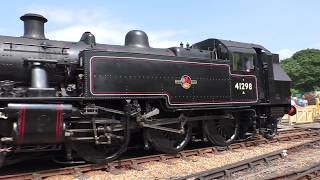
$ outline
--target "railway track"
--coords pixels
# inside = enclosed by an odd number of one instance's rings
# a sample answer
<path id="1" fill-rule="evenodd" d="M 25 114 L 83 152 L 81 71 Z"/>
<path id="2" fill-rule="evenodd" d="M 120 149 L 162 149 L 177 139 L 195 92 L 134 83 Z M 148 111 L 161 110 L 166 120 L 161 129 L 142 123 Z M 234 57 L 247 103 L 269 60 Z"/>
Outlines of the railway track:
<path id="1" fill-rule="evenodd" d="M 226 148 L 210 147 L 188 150 L 183 151 L 176 155 L 172 155 L 162 154 L 127 159 L 115 161 L 110 163 L 102 164 L 88 164 L 55 169 L 41 171 L 35 172 L 25 173 L 10 175 L 0 176 L 0 180 L 5 179 L 40 179 L 60 175 L 73 175 L 78 176 L 84 173 L 97 170 L 108 171 L 114 174 L 119 173 L 119 169 L 134 169 L 140 171 L 144 170 L 141 165 L 146 163 L 155 162 L 166 162 L 169 160 L 181 158 L 186 160 L 193 156 L 205 156 L 209 154 L 218 154 L 222 151 L 227 150 L 234 150 L 243 148 L 254 147 L 263 144 L 267 144 L 279 142 L 283 142 L 296 140 L 303 139 L 311 139 L 319 141 L 317 138 L 320 134 L 320 130 L 294 129 L 289 129 L 291 130 L 279 132 L 279 135 L 274 138 L 275 139 L 270 140 L 259 138 L 249 141 L 235 143 Z M 280 152 L 275 152 L 276 157 Z"/>
<path id="2" fill-rule="evenodd" d="M 282 175 L 278 176 L 273 176 L 266 178 L 272 180 L 290 179 L 295 179 L 299 180 L 308 179 L 316 179 L 316 178 L 320 179 L 320 163 L 316 163 L 316 164 L 300 169 L 296 171 L 291 171 Z"/>
<path id="3" fill-rule="evenodd" d="M 227 179 L 232 177 L 232 174 L 238 172 L 254 168 L 258 166 L 284 157 L 284 152 L 292 153 L 290 152 L 295 151 L 311 144 L 320 142 L 320 138 L 315 139 L 310 141 L 293 147 L 289 148 L 282 149 L 271 153 L 249 159 L 232 164 L 202 172 L 183 177 L 177 178 L 175 180 L 196 179 Z M 320 164 L 316 164 L 311 167 L 307 167 L 307 168 L 300 171 L 296 171 L 286 174 L 279 176 L 273 176 L 266 179 L 299 179 L 305 177 L 315 177 L 318 172 L 320 171 Z M 319 176 L 320 174 L 317 174 L 317 178 Z"/>

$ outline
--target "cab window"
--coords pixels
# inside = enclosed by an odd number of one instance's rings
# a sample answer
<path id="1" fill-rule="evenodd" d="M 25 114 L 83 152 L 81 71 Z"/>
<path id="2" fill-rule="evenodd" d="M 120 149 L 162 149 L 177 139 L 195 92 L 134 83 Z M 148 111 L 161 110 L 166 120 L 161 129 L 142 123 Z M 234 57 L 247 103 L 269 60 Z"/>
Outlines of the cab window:
<path id="1" fill-rule="evenodd" d="M 232 57 L 233 71 L 235 71 L 250 72 L 254 70 L 254 66 L 253 64 L 254 58 L 252 54 L 238 53 L 232 53 Z"/>

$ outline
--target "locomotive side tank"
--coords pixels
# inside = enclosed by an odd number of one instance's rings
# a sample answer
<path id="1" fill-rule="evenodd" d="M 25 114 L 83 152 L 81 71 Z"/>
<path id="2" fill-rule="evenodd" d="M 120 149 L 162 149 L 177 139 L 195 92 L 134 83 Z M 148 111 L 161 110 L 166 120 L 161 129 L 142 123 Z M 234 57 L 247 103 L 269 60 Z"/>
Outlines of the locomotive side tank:
<path id="1" fill-rule="evenodd" d="M 225 146 L 237 139 L 242 139 L 260 133 L 270 139 L 277 133 L 277 120 L 290 110 L 290 79 L 280 67 L 278 55 L 273 54 L 260 45 L 215 39 L 209 39 L 187 46 L 163 48 L 152 48 L 146 33 L 140 30 L 134 30 L 127 33 L 123 46 L 119 45 L 98 44 L 94 35 L 85 31 L 78 42 L 57 41 L 47 39 L 44 32 L 44 25 L 48 20 L 39 14 L 26 14 L 20 18 L 24 23 L 24 36 L 18 37 L 0 36 L 0 165 L 9 163 L 19 154 L 41 151 L 59 151 L 65 153 L 67 161 L 73 161 L 74 157 L 80 157 L 89 162 L 101 162 L 112 161 L 125 152 L 130 143 L 139 142 L 139 136 L 146 149 L 152 148 L 165 153 L 177 153 L 185 147 L 192 137 L 210 141 L 213 145 Z"/>

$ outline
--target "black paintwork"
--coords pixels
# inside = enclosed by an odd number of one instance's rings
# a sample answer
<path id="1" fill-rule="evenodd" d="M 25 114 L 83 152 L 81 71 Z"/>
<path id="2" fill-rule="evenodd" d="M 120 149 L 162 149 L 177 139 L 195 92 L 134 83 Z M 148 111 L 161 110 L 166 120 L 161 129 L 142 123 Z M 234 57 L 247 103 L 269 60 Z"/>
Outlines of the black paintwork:
<path id="1" fill-rule="evenodd" d="M 232 53 L 241 53 L 252 54 L 255 59 L 254 66 L 255 64 L 255 74 L 257 78 L 258 82 L 258 94 L 260 102 L 287 106 L 291 103 L 287 100 L 289 100 L 290 94 L 290 90 L 291 80 L 288 76 L 280 66 L 279 61 L 279 56 L 272 53 L 261 45 L 231 41 L 226 40 L 214 39 L 209 39 L 193 44 L 191 47 L 205 50 L 209 49 L 216 50 L 218 57 L 222 59 L 232 59 Z"/>

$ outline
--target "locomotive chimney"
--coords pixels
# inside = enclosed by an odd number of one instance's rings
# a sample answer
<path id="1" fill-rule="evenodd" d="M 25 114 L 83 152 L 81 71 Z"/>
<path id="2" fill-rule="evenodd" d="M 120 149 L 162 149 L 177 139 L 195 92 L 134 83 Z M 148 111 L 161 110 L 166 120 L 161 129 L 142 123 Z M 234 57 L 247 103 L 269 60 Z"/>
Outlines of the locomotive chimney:
<path id="1" fill-rule="evenodd" d="M 24 35 L 23 37 L 27 38 L 42 39 L 46 39 L 44 33 L 44 23 L 48 22 L 47 21 L 47 19 L 41 15 L 37 14 L 28 13 L 20 17 L 21 20 L 24 21 Z"/>

